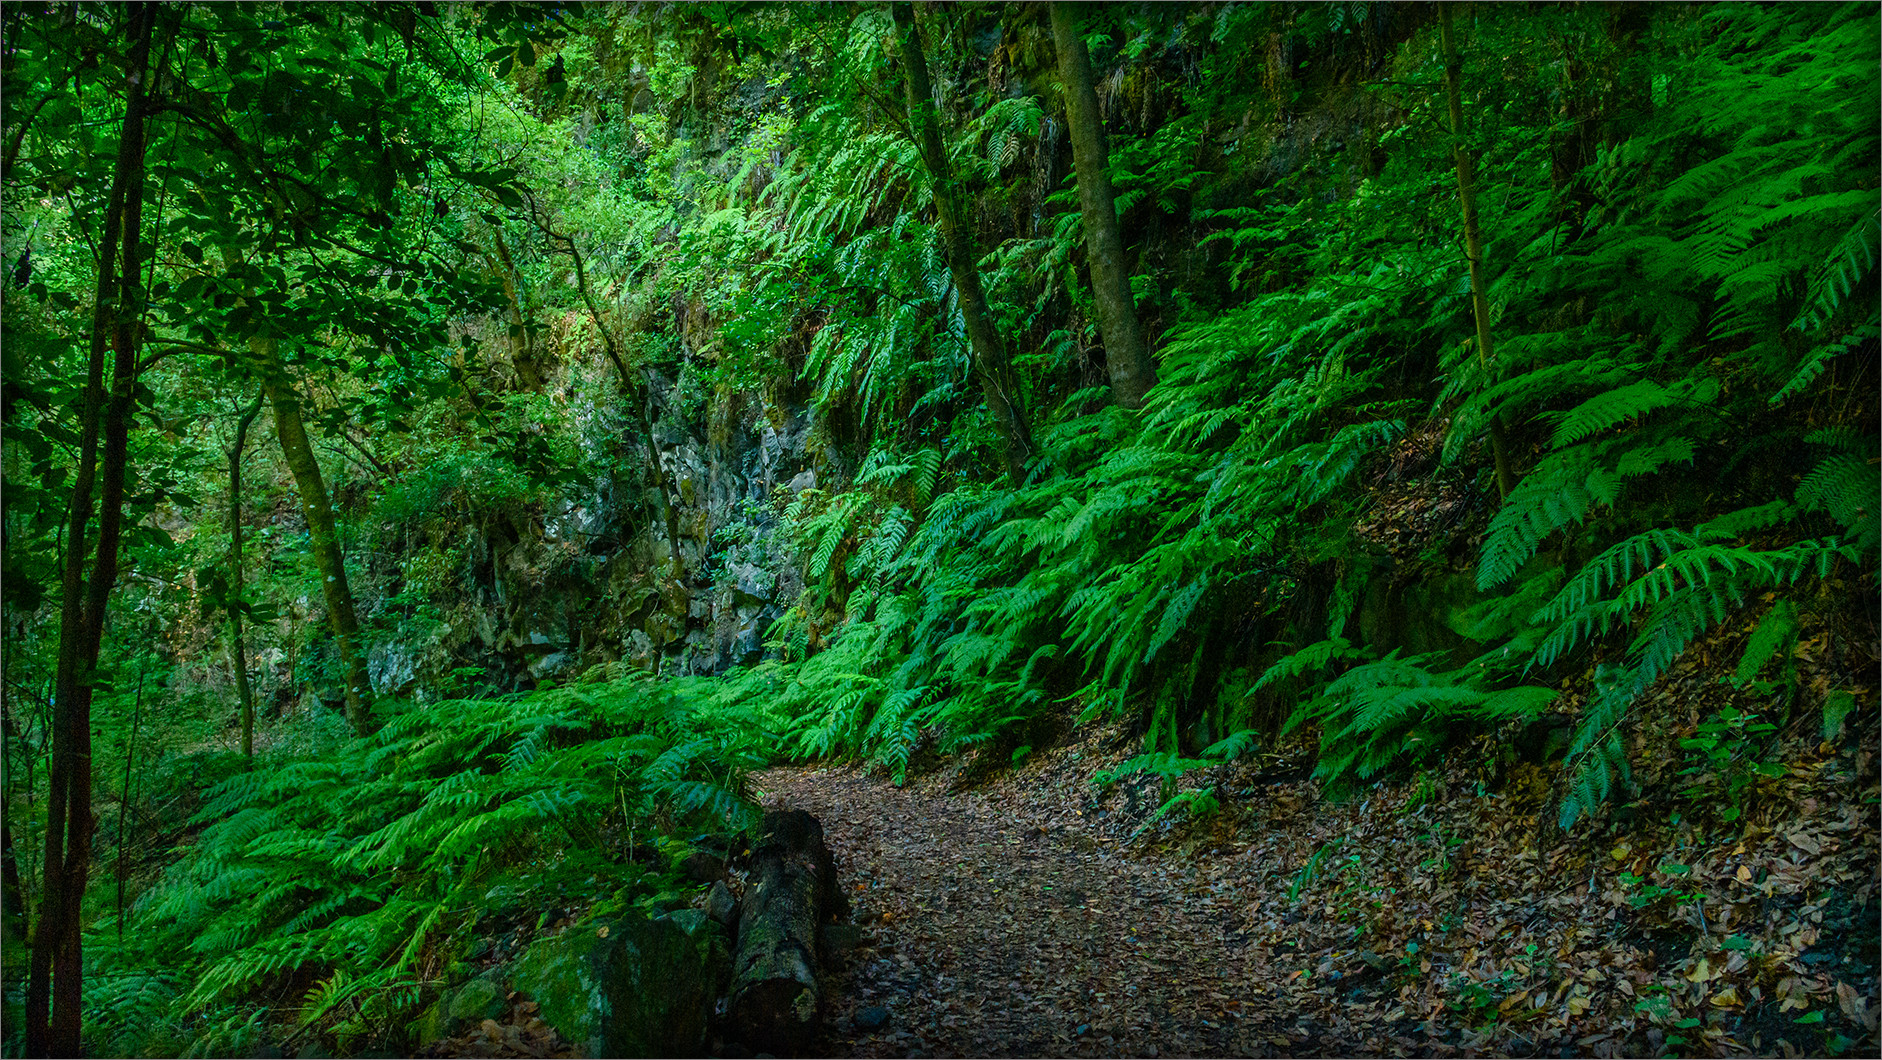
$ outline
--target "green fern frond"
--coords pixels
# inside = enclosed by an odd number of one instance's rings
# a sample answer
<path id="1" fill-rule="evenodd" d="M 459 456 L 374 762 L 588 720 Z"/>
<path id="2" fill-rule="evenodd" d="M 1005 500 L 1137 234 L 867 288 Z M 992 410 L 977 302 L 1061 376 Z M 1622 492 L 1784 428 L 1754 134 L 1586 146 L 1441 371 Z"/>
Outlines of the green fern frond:
<path id="1" fill-rule="evenodd" d="M 1362 648 L 1355 648 L 1342 638 L 1336 637 L 1309 645 L 1283 657 L 1267 668 L 1251 687 L 1251 691 L 1258 691 L 1278 680 L 1291 679 L 1324 669 L 1338 661 L 1370 658 L 1372 653 Z"/>
<path id="2" fill-rule="evenodd" d="M 1878 327 L 1876 314 L 1872 313 L 1869 321 L 1836 340 L 1824 343 L 1812 349 L 1796 366 L 1789 378 L 1767 401 L 1772 406 L 1780 405 L 1805 389 L 1818 378 L 1833 359 L 1865 345 L 1873 346 L 1882 335 L 1882 328 Z"/>
<path id="3" fill-rule="evenodd" d="M 1589 399 L 1561 417 L 1551 441 L 1552 448 L 1560 449 L 1640 415 L 1674 403 L 1678 398 L 1671 392 L 1651 380 L 1643 380 L 1601 394 Z"/>
<path id="4" fill-rule="evenodd" d="M 1811 331 L 1834 317 L 1845 301 L 1874 270 L 1877 263 L 1878 240 L 1882 235 L 1882 213 L 1869 208 L 1830 250 L 1827 258 L 1812 277 L 1805 306 L 1792 326 L 1798 330 Z M 1852 193 L 1859 197 L 1853 203 L 1859 207 L 1869 205 L 1873 200 L 1873 193 Z"/>
<path id="5" fill-rule="evenodd" d="M 1848 451 L 1829 456 L 1803 478 L 1797 489 L 1796 501 L 1800 510 L 1824 510 L 1848 533 L 1853 544 L 1864 552 L 1874 552 L 1882 538 L 1882 524 L 1878 518 L 1878 499 L 1882 497 L 1882 466 L 1874 456 L 1866 459 Z"/>
<path id="6" fill-rule="evenodd" d="M 1748 641 L 1735 671 L 1734 682 L 1741 687 L 1753 680 L 1771 658 L 1782 651 L 1787 652 L 1797 639 L 1796 607 L 1788 600 L 1779 600 L 1764 617 Z"/>

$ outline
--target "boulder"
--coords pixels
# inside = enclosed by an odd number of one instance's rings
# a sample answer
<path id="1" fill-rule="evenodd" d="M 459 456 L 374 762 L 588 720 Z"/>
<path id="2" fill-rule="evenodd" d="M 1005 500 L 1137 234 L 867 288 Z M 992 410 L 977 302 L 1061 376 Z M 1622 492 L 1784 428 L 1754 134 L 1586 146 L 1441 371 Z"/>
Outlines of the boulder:
<path id="1" fill-rule="evenodd" d="M 540 681 L 561 676 L 567 671 L 575 661 L 575 657 L 567 651 L 557 651 L 531 661 L 528 665 L 528 670 L 532 677 Z"/>
<path id="2" fill-rule="evenodd" d="M 393 695 L 404 691 L 416 681 L 419 658 L 417 653 L 403 646 L 393 645 L 379 645 L 369 650 L 367 667 L 369 680 L 374 692 L 381 695 Z"/>
<path id="3" fill-rule="evenodd" d="M 457 1037 L 477 1026 L 485 1019 L 500 1019 L 509 1007 L 500 969 L 468 981 L 443 996 L 421 1015 L 415 1026 L 418 1043 L 421 1048 L 441 1039 Z"/>
<path id="4" fill-rule="evenodd" d="M 728 929 L 735 929 L 739 915 L 739 901 L 723 880 L 717 880 L 708 893 L 705 910 L 712 919 Z"/>
<path id="5" fill-rule="evenodd" d="M 512 965 L 511 980 L 516 990 L 538 1002 L 541 1018 L 589 1057 L 702 1056 L 710 1015 L 730 976 L 730 951 L 720 928 L 697 910 L 683 910 L 653 920 L 638 913 L 592 919 L 534 944 Z"/>

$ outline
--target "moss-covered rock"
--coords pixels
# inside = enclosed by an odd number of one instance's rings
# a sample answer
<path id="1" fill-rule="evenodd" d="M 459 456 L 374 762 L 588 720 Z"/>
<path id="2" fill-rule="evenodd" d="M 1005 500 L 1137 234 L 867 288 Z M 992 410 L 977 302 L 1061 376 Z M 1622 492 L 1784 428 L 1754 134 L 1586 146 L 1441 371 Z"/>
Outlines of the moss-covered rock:
<path id="1" fill-rule="evenodd" d="M 421 1015 L 413 1028 L 420 1048 L 442 1039 L 460 1036 L 486 1019 L 500 1019 L 508 1008 L 502 970 L 494 970 L 484 975 L 470 980 L 444 995 Z"/>
<path id="2" fill-rule="evenodd" d="M 688 910 L 654 920 L 635 913 L 591 919 L 553 938 L 537 941 L 510 969 L 515 989 L 536 1001 L 545 1022 L 590 1056 L 622 1057 L 699 1055 L 704 1044 L 709 1016 L 730 975 L 729 947 L 717 926 L 697 911 Z"/>

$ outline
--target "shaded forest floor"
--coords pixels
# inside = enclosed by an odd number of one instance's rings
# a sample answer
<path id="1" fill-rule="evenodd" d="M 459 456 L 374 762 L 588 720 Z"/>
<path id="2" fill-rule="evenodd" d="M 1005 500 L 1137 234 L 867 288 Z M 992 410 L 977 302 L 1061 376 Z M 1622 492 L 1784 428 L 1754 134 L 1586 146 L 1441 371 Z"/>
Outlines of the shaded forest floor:
<path id="1" fill-rule="evenodd" d="M 1270 758 L 1194 773 L 1185 782 L 1214 784 L 1224 809 L 1194 822 L 1150 821 L 1160 801 L 1154 778 L 1127 779 L 1099 792 L 1090 777 L 1134 753 L 1116 727 L 1083 726 L 1068 741 L 976 786 L 958 768 L 911 777 L 904 788 L 855 767 L 776 768 L 754 778 L 767 804 L 806 808 L 822 819 L 862 937 L 830 962 L 825 1034 L 812 1056 L 1518 1055 L 1877 1055 L 1877 850 L 1873 730 L 1850 734 L 1837 748 L 1799 727 L 1776 745 L 1784 774 L 1758 782 L 1756 807 L 1729 824 L 1654 796 L 1655 771 L 1640 774 L 1645 797 L 1537 853 L 1535 821 L 1548 789 L 1533 766 L 1482 775 L 1492 741 L 1450 756 L 1452 765 L 1339 804 L 1322 801 L 1303 768 Z M 1648 760 L 1674 741 L 1680 728 L 1655 725 L 1645 739 Z"/>
<path id="2" fill-rule="evenodd" d="M 1517 725 L 1446 748 L 1431 766 L 1333 802 L 1310 777 L 1313 747 L 1307 741 L 1183 775 L 1181 788 L 1211 788 L 1221 807 L 1209 815 L 1157 814 L 1169 794 L 1148 774 L 1092 783 L 1138 752 L 1139 742 L 1119 723 L 1081 725 L 1009 769 L 1003 749 L 912 770 L 904 787 L 861 765 L 774 767 L 751 778 L 765 805 L 807 809 L 822 819 L 854 925 L 826 959 L 824 1032 L 806 1056 L 1877 1056 L 1882 920 L 1878 849 L 1878 723 L 1875 689 L 1819 631 L 1798 644 L 1798 680 L 1816 698 L 1858 680 L 1847 716 L 1776 710 L 1772 725 L 1721 730 L 1718 721 L 1746 697 L 1720 679 L 1745 631 L 1716 631 L 1645 696 L 1628 737 L 1634 768 L 1624 801 L 1607 804 L 1565 836 L 1537 825 L 1553 818 L 1559 765 L 1522 757 L 1528 738 Z M 524 997 L 513 995 L 510 1017 L 430 1049 L 429 1055 L 512 1056 L 570 1055 Z M 719 1056 L 748 1056 L 737 1044 L 720 1044 Z"/>

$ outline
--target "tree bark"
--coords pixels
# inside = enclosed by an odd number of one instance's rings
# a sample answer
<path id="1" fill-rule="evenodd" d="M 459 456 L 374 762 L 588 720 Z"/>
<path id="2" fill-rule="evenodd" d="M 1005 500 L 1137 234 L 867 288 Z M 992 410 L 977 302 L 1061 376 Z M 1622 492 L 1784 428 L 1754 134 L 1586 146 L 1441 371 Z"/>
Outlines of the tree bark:
<path id="1" fill-rule="evenodd" d="M 1049 6 L 1064 93 L 1093 292 L 1099 317 L 1113 400 L 1123 408 L 1140 408 L 1145 393 L 1155 383 L 1155 369 L 1136 314 L 1113 187 L 1108 173 L 1108 148 L 1095 90 L 1088 52 L 1073 4 L 1056 0 Z"/>
<path id="2" fill-rule="evenodd" d="M 230 598 L 228 602 L 232 660 L 241 716 L 242 754 L 252 760 L 253 752 L 254 706 L 246 656 L 243 625 L 243 591 L 244 587 L 242 501 L 242 464 L 248 429 L 261 410 L 265 395 L 259 394 L 242 413 L 228 454 L 230 502 Z"/>
<path id="3" fill-rule="evenodd" d="M 312 548 L 331 627 L 338 643 L 345 683 L 345 714 L 355 733 L 366 735 L 374 728 L 370 716 L 371 694 L 359 632 L 358 620 L 345 568 L 344 556 L 329 496 L 302 419 L 300 396 L 275 355 L 273 339 L 252 338 L 251 346 L 263 362 L 263 389 L 272 407 L 279 443 L 296 483 L 310 535 Z"/>
<path id="4" fill-rule="evenodd" d="M 833 859 L 824 841 L 819 821 L 806 811 L 766 811 L 753 846 L 750 880 L 740 916 L 730 999 L 731 1020 L 748 1047 L 789 1052 L 808 1046 L 816 1031 L 820 1001 L 817 977 L 820 966 L 818 944 L 820 925 L 847 912 L 846 903 L 837 884 Z"/>
<path id="5" fill-rule="evenodd" d="M 27 950 L 28 930 L 28 912 L 25 894 L 20 878 L 10 830 L 4 817 L 0 817 L 0 944 L 16 958 Z M 6 970 L 12 971 L 11 959 Z"/>
<path id="6" fill-rule="evenodd" d="M 564 244 L 574 264 L 579 292 L 603 343 L 605 353 L 616 370 L 624 392 L 635 406 L 648 447 L 649 470 L 655 487 L 661 498 L 661 512 L 670 546 L 672 573 L 677 578 L 682 566 L 676 498 L 660 458 L 653 420 L 650 412 L 651 388 L 646 382 L 635 380 L 599 306 L 589 286 L 583 258 L 574 237 L 555 232 L 538 217 L 538 224 L 546 235 Z"/>
<path id="7" fill-rule="evenodd" d="M 1650 39 L 1652 20 L 1657 13 L 1651 5 L 1640 3 L 1617 3 L 1608 8 L 1607 34 L 1614 50 L 1609 75 L 1612 87 L 1602 105 L 1603 119 L 1599 135 L 1602 143 L 1609 148 L 1616 147 L 1650 118 L 1653 110 L 1653 96 L 1649 74 L 1651 58 L 1642 59 L 1643 41 Z"/>
<path id="8" fill-rule="evenodd" d="M 544 381 L 535 357 L 521 305 L 515 266 L 501 230 L 495 230 L 494 243 L 500 267 L 501 278 L 510 313 L 510 327 L 509 331 L 512 365 L 523 388 L 531 392 L 540 391 Z"/>
<path id="9" fill-rule="evenodd" d="M 909 3 L 893 3 L 892 8 L 905 68 L 905 86 L 909 122 L 920 155 L 931 179 L 939 223 L 961 314 L 968 336 L 973 367 L 1003 443 L 1003 455 L 1008 475 L 1016 483 L 1022 480 L 1034 445 L 1020 404 L 1017 380 L 1005 346 L 991 319 L 978 271 L 979 256 L 964 195 L 956 181 L 944 148 L 934 104 L 921 33 Z"/>
<path id="10" fill-rule="evenodd" d="M 80 428 L 79 460 L 68 517 L 63 562 L 59 654 L 57 658 L 43 894 L 29 968 L 26 1014 L 28 1056 L 78 1056 L 80 1047 L 80 994 L 82 970 L 80 907 L 87 880 L 94 819 L 91 807 L 91 703 L 108 601 L 116 580 L 123 511 L 131 407 L 138 365 L 142 296 L 139 284 L 149 53 L 157 9 L 139 3 L 128 10 L 127 102 L 104 225 Z M 99 522 L 89 580 L 86 576 L 86 543 L 95 489 L 99 503 Z M 103 378 L 106 344 L 113 350 L 111 387 L 107 393 Z"/>
<path id="11" fill-rule="evenodd" d="M 1456 47 L 1449 3 L 1439 3 L 1439 12 L 1453 157 L 1456 170 L 1463 223 L 1479 361 L 1487 373 L 1494 360 L 1489 309 L 1485 288 L 1483 243 L 1479 226 L 1475 190 L 1475 161 L 1465 142 L 1461 94 L 1461 57 Z M 1507 450 L 1506 429 L 1498 415 L 1490 422 L 1490 437 L 1499 493 L 1505 498 L 1516 485 Z"/>

